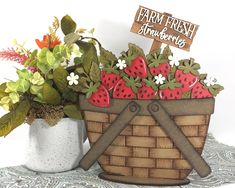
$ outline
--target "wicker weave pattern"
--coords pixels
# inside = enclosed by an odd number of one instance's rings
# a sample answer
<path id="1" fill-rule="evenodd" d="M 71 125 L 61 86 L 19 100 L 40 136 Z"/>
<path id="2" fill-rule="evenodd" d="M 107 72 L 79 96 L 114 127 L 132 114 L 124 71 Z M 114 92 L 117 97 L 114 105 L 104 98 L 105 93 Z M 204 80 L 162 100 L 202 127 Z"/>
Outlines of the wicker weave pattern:
<path id="1" fill-rule="evenodd" d="M 112 144 L 99 159 L 98 161 L 104 171 L 110 173 L 128 176 L 151 178 L 185 179 L 192 169 L 188 162 L 184 158 L 180 151 L 175 147 L 173 143 L 151 116 L 136 116 L 115 140 Z M 172 117 L 176 123 L 201 155 L 205 140 L 207 134 L 210 116 L 208 115 L 198 115 L 196 116 L 178 116 Z M 89 141 L 92 144 L 104 133 L 107 127 L 114 121 L 117 116 L 116 114 L 99 113 L 97 112 L 86 111 L 84 112 Z"/>

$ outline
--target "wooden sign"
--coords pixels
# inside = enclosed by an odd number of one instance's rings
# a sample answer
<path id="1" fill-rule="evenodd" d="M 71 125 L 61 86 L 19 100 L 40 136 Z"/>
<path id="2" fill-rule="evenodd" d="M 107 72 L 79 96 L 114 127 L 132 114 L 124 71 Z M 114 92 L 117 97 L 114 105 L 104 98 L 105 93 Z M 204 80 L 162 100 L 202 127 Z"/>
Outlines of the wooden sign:
<path id="1" fill-rule="evenodd" d="M 161 46 L 161 43 L 165 43 L 183 50 L 189 51 L 189 50 L 199 26 L 195 24 L 174 17 L 170 14 L 166 13 L 162 13 L 140 6 L 136 13 L 134 22 L 130 31 L 149 38 L 154 39 L 153 45 L 152 46 L 151 51 L 153 51 Z"/>

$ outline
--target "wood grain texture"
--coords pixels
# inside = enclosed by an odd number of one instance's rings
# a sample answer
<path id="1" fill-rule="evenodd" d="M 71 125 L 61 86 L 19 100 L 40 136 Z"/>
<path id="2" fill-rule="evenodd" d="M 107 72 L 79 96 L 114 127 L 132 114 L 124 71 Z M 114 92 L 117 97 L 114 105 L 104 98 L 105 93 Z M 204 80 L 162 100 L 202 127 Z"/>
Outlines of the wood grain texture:
<path id="1" fill-rule="evenodd" d="M 199 26 L 195 24 L 193 24 L 187 21 L 173 17 L 171 14 L 167 13 L 161 13 L 157 11 L 141 6 L 140 6 L 136 13 L 134 21 L 132 26 L 130 30 L 132 32 L 146 37 L 154 40 L 153 44 L 150 51 L 152 52 L 160 47 L 160 43 L 164 43 L 179 48 L 183 50 L 189 51 L 191 45 L 195 36 Z M 165 40 L 165 37 L 160 37 L 159 34 L 165 29 L 166 29 L 165 33 L 167 34 L 163 36 L 169 35 L 167 36 L 171 35 L 174 37 L 179 37 L 180 39 L 185 41 L 185 45 L 181 47 L 176 44 L 174 40 Z M 149 15 L 158 14 L 160 19 L 161 17 L 163 18 L 158 20 L 160 21 L 153 20 L 155 19 L 149 19 L 147 22 L 147 19 L 138 19 L 139 15 L 142 10 L 146 10 L 146 12 L 149 12 Z M 188 36 L 181 32 L 183 27 L 184 28 L 188 25 L 193 25 L 191 26 L 195 29 L 192 29 L 193 31 L 190 36 Z M 143 31 L 143 27 L 146 23 L 147 24 L 149 25 L 152 31 L 144 33 L 139 31 Z M 171 27 L 175 24 L 176 26 L 178 23 L 182 23 L 183 22 L 185 23 L 181 25 L 183 26 Z M 158 35 L 151 35 L 155 33 L 158 33 Z M 177 30 L 177 28 L 182 28 L 179 30 Z M 145 13 L 145 18 L 147 17 Z M 156 42 L 154 41 L 158 41 L 158 43 Z M 168 21 L 171 20 L 170 22 Z"/>
<path id="2" fill-rule="evenodd" d="M 120 114 L 123 109 L 123 107 L 127 106 L 127 104 L 133 101 L 137 103 L 140 107 L 141 105 L 141 110 L 139 111 L 137 116 L 149 116 L 148 105 L 154 101 L 158 101 L 171 116 L 181 116 L 186 115 L 184 116 L 193 115 L 209 115 L 213 114 L 214 110 L 214 106 L 215 100 L 214 98 L 197 99 L 193 99 L 171 100 L 138 100 L 116 99 L 111 99 L 111 103 L 110 107 L 104 107 L 106 108 L 98 107 L 97 107 L 93 105 L 88 102 L 84 95 L 79 95 L 79 99 L 80 107 L 82 111 L 87 111 L 85 114 L 85 119 L 93 121 L 99 121 L 99 118 L 102 122 L 106 122 L 110 121 L 106 114 Z M 92 113 L 98 112 L 96 113 L 98 114 L 90 114 L 91 110 L 92 111 Z M 151 116 L 150 119 L 152 119 Z M 113 117 L 112 120 L 114 119 Z"/>
<path id="3" fill-rule="evenodd" d="M 98 162 L 106 173 L 125 175 L 130 179 L 135 177 L 151 179 L 154 174 L 156 179 L 164 178 L 164 176 L 169 175 L 168 180 L 173 180 L 177 179 L 181 180 L 185 179 L 192 169 L 192 167 L 188 162 L 180 150 L 176 147 L 174 142 L 165 132 L 160 125 L 158 121 L 155 121 L 149 112 L 145 115 L 141 114 L 146 105 L 151 103 L 152 99 L 144 102 L 144 107 L 142 107 L 137 116 L 132 119 L 120 133 L 108 148 L 102 153 L 103 159 L 99 158 Z M 205 138 L 207 134 L 210 117 L 210 113 L 201 114 L 196 111 L 196 114 L 180 114 L 170 116 L 171 119 L 187 138 L 199 154 L 201 154 L 205 142 Z M 96 109 L 88 110 L 84 110 L 84 113 L 89 112 L 99 113 L 106 120 L 97 121 L 97 125 L 101 125 L 102 129 L 102 133 L 98 133 L 100 128 L 94 130 L 90 129 L 87 131 L 94 134 L 88 134 L 88 138 L 89 136 L 98 138 L 96 134 L 103 134 L 108 130 L 112 123 L 116 121 L 119 116 L 120 112 L 117 112 L 117 107 L 114 112 L 113 109 L 109 111 L 103 112 L 103 110 L 99 111 Z M 196 104 L 208 104 L 206 112 L 213 112 L 214 103 L 214 99 L 209 99 L 198 102 L 194 101 L 189 106 Z M 93 118 L 87 118 L 92 120 L 85 120 L 86 126 L 90 126 L 93 121 Z M 169 108 L 171 105 L 165 101 L 161 101 Z M 163 171 L 163 176 L 158 174 Z M 96 139 L 90 139 L 94 141 Z M 169 101 L 171 102 L 176 103 L 173 101 Z M 123 105 L 125 106 L 126 102 Z"/>

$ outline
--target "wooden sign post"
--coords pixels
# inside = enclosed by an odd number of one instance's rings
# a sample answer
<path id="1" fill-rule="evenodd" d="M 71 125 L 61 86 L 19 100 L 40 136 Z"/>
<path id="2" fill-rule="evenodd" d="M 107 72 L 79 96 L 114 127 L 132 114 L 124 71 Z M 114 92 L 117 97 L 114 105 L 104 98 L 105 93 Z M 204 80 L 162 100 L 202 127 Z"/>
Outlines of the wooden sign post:
<path id="1" fill-rule="evenodd" d="M 162 13 L 140 6 L 136 13 L 134 22 L 130 31 L 149 38 L 154 39 L 152 46 L 150 51 L 154 51 L 160 47 L 162 43 L 165 43 L 183 50 L 189 51 L 189 50 L 199 26 L 195 24 L 174 17 L 170 14 L 166 13 Z"/>

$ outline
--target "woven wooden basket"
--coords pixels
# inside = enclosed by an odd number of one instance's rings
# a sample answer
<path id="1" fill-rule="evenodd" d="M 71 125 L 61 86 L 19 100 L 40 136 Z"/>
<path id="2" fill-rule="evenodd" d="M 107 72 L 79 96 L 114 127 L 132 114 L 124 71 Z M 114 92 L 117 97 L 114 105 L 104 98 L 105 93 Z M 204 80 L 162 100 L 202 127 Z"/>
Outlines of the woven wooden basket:
<path id="1" fill-rule="evenodd" d="M 125 183 L 148 184 L 143 182 L 152 182 L 152 180 L 172 180 L 174 185 L 174 180 L 179 180 L 180 184 L 189 183 L 185 179 L 193 168 L 184 155 L 178 148 L 159 123 L 151 114 L 145 112 L 146 108 L 137 114 L 132 120 L 128 122 L 125 128 L 120 133 L 106 150 L 102 154 L 98 159 L 98 161 L 105 174 L 112 174 L 114 178 L 103 178 Z M 161 103 L 166 109 L 167 107 L 171 118 L 199 154 L 201 155 L 204 146 L 209 124 L 210 116 L 213 112 L 214 106 L 214 99 L 199 99 L 195 100 L 169 101 Z M 128 100 L 123 100 L 113 99 L 111 108 L 99 108 L 89 105 L 85 99 L 82 96 L 80 99 L 83 112 L 89 140 L 90 144 L 93 145 L 106 131 L 118 117 L 120 113 L 127 103 Z M 138 101 L 142 107 L 153 101 Z M 119 177 L 125 177 L 125 179 L 119 179 Z M 180 108 L 178 112 L 176 108 Z M 157 183 L 149 183 L 153 184 Z"/>

